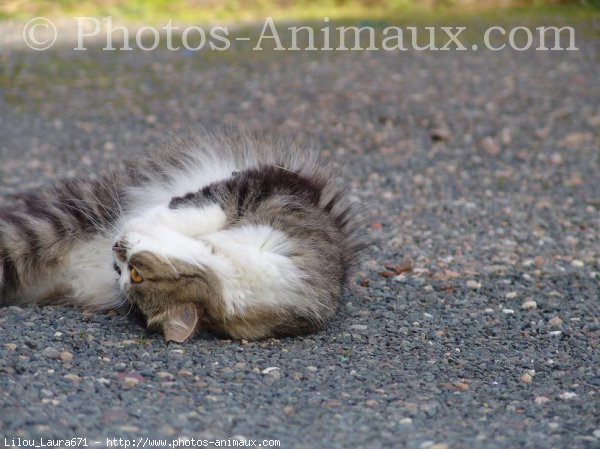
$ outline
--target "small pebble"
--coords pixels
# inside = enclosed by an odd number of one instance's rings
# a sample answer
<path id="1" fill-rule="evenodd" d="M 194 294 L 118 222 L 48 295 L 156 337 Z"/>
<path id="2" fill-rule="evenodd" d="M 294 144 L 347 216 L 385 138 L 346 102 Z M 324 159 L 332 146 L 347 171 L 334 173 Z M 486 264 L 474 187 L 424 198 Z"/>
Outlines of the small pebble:
<path id="1" fill-rule="evenodd" d="M 448 127 L 443 126 L 439 127 L 438 127 L 431 130 L 430 135 L 431 139 L 435 141 L 445 141 L 450 139 L 451 137 L 451 132 Z"/>
<path id="2" fill-rule="evenodd" d="M 543 405 L 548 402 L 550 401 L 550 399 L 544 396 L 539 396 L 534 399 L 534 403 L 537 405 Z"/>
<path id="3" fill-rule="evenodd" d="M 513 292 L 515 291 L 506 293 L 505 298 L 508 299 L 515 299 L 517 296 L 517 292 Z"/>
<path id="4" fill-rule="evenodd" d="M 529 384 L 532 383 L 533 379 L 533 376 L 530 374 L 526 372 L 527 373 L 523 373 L 520 378 L 521 382 L 525 384 Z"/>
<path id="5" fill-rule="evenodd" d="M 560 399 L 565 400 L 570 400 L 578 396 L 576 395 L 578 394 L 571 392 L 564 392 L 559 395 L 559 397 Z"/>
<path id="6" fill-rule="evenodd" d="M 45 397 L 53 397 L 54 395 L 54 394 L 51 390 L 45 389 L 41 389 L 40 392 L 41 395 Z"/>
<path id="7" fill-rule="evenodd" d="M 269 379 L 276 380 L 280 380 L 282 376 L 281 372 L 282 371 L 278 369 L 273 371 L 268 374 L 269 378 Z"/>
<path id="8" fill-rule="evenodd" d="M 577 268 L 581 268 L 585 265 L 583 261 L 579 260 L 573 260 L 571 263 L 572 266 Z"/>
<path id="9" fill-rule="evenodd" d="M 460 391 L 465 391 L 469 389 L 469 384 L 463 382 L 459 382 L 454 384 L 454 387 Z"/>
<path id="10" fill-rule="evenodd" d="M 469 280 L 466 282 L 466 286 L 471 289 L 480 289 L 481 287 L 481 283 L 474 280 Z"/>
<path id="11" fill-rule="evenodd" d="M 159 431 L 159 432 L 171 436 L 175 435 L 177 433 L 175 429 L 170 425 L 168 424 L 166 424 L 162 426 L 161 427 Z"/>
<path id="12" fill-rule="evenodd" d="M 295 409 L 293 406 L 289 405 L 288 405 L 283 408 L 283 412 L 284 416 L 293 416 L 295 413 Z"/>
<path id="13" fill-rule="evenodd" d="M 59 358 L 59 351 L 51 347 L 49 347 L 45 349 L 44 350 L 42 353 L 43 356 L 48 358 L 57 359 Z"/>
<path id="14" fill-rule="evenodd" d="M 17 345 L 13 343 L 8 343 L 4 345 L 5 349 L 9 351 L 15 351 L 17 349 Z"/>
<path id="15" fill-rule="evenodd" d="M 122 372 L 126 370 L 127 366 L 127 364 L 123 362 L 117 362 L 114 367 L 117 372 Z"/>
<path id="16" fill-rule="evenodd" d="M 64 378 L 73 382 L 79 382 L 81 379 L 78 375 L 70 373 L 63 376 Z"/>
<path id="17" fill-rule="evenodd" d="M 59 356 L 62 361 L 64 362 L 68 362 L 72 360 L 73 358 L 73 354 L 69 352 L 65 351 L 61 352 L 60 352 Z"/>
<path id="18" fill-rule="evenodd" d="M 554 317 L 548 321 L 548 323 L 550 326 L 557 327 L 561 326 L 563 324 L 563 320 L 560 317 L 556 316 Z"/>
<path id="19" fill-rule="evenodd" d="M 530 300 L 523 302 L 521 306 L 522 308 L 523 309 L 528 310 L 532 310 L 537 308 L 537 304 L 536 301 L 532 300 Z"/>
<path id="20" fill-rule="evenodd" d="M 123 380 L 123 384 L 126 388 L 130 388 L 134 387 L 139 384 L 140 380 L 134 377 L 125 377 Z"/>
<path id="21" fill-rule="evenodd" d="M 446 443 L 437 443 L 427 447 L 427 449 L 448 449 L 449 447 L 450 446 Z"/>
<path id="22" fill-rule="evenodd" d="M 513 309 L 505 308 L 503 310 L 502 308 L 502 313 L 507 314 L 513 314 L 516 312 Z"/>
<path id="23" fill-rule="evenodd" d="M 496 141 L 495 139 L 490 136 L 489 136 L 479 141 L 479 145 L 485 152 L 491 156 L 498 156 L 501 150 L 500 147 Z"/>

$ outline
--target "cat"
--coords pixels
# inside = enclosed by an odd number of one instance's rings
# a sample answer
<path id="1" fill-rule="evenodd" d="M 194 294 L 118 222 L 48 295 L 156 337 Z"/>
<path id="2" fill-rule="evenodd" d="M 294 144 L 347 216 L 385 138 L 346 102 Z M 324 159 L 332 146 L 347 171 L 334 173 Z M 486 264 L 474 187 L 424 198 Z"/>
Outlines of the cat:
<path id="1" fill-rule="evenodd" d="M 297 335 L 320 330 L 335 316 L 348 274 L 364 244 L 360 236 L 358 213 L 342 186 L 338 188 L 335 177 L 311 147 L 294 141 L 257 136 L 243 131 L 230 131 L 217 134 L 205 133 L 181 139 L 143 158 L 127 162 L 123 167 L 92 179 L 65 179 L 48 188 L 19 195 L 0 206 L 0 304 L 65 304 L 96 311 L 114 309 L 126 304 L 141 310 L 149 329 L 161 332 L 168 341 L 184 342 L 200 328 L 238 339 L 259 339 L 272 336 Z"/>

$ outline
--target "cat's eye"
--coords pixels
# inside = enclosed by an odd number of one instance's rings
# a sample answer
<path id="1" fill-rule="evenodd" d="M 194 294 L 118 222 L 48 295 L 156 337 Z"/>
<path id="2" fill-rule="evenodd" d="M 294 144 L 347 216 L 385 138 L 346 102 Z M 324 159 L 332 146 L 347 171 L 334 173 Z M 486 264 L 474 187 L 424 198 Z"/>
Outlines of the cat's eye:
<path id="1" fill-rule="evenodd" d="M 139 274 L 135 268 L 131 268 L 130 277 L 132 282 L 140 284 L 143 280 L 143 277 Z"/>
<path id="2" fill-rule="evenodd" d="M 115 263 L 113 266 L 114 269 L 120 277 L 121 274 L 121 270 L 119 266 Z"/>

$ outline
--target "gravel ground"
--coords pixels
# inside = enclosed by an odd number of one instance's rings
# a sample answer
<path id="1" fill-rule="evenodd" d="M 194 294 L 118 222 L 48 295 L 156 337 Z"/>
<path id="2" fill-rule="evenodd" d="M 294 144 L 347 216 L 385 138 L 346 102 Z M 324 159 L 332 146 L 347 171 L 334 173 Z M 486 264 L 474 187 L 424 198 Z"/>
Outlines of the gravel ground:
<path id="1" fill-rule="evenodd" d="M 365 232 L 374 240 L 344 300 L 344 314 L 329 330 L 309 337 L 251 342 L 228 341 L 205 335 L 185 345 L 166 344 L 159 335 L 148 333 L 138 319 L 127 314 L 85 315 L 62 307 L 0 309 L 0 444 L 15 438 L 87 438 L 91 447 L 107 447 L 106 438 L 218 438 L 279 439 L 284 448 L 340 447 L 429 449 L 534 447 L 547 448 L 600 448 L 600 138 L 599 36 L 581 33 L 578 52 L 412 52 L 256 53 L 240 47 L 219 55 L 164 51 L 115 53 L 92 51 L 75 54 L 69 47 L 42 53 L 6 49 L 0 52 L 0 187 L 2 195 L 26 188 L 37 188 L 60 176 L 91 173 L 162 142 L 166 134 L 194 127 L 237 122 L 269 132 L 299 132 L 313 136 L 333 158 L 372 218 Z"/>

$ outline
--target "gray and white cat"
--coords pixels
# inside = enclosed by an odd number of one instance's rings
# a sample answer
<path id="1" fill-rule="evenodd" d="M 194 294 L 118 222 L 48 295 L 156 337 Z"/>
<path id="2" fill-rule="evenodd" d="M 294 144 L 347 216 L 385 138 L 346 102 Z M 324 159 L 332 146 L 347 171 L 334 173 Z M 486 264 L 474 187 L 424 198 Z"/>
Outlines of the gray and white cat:
<path id="1" fill-rule="evenodd" d="M 361 247 L 355 210 L 314 151 L 295 142 L 254 137 L 242 132 L 190 138 L 141 160 L 128 162 L 127 167 L 95 180 L 67 179 L 45 190 L 21 194 L 0 208 L 0 305 L 65 303 L 86 309 L 107 310 L 128 303 L 140 309 L 147 321 L 148 327 L 162 332 L 167 340 L 184 341 L 201 327 L 237 338 L 254 339 L 277 335 L 293 335 L 321 329 L 335 314 L 347 273 Z"/>

